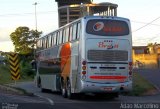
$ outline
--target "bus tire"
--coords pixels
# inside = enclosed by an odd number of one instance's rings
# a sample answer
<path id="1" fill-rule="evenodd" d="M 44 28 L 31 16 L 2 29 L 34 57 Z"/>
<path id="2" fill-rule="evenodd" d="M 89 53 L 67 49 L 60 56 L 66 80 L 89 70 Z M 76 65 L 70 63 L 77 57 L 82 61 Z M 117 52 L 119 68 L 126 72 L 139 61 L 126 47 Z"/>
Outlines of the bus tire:
<path id="1" fill-rule="evenodd" d="M 61 92 L 63 97 L 66 98 L 67 98 L 67 94 L 66 85 L 64 82 L 64 80 L 62 80 L 61 83 Z"/>
<path id="2" fill-rule="evenodd" d="M 37 82 L 37 87 L 40 88 L 41 88 L 41 81 L 40 77 L 38 77 Z"/>
<path id="3" fill-rule="evenodd" d="M 47 89 L 41 88 L 41 92 L 45 93 L 46 91 L 47 93 Z"/>
<path id="4" fill-rule="evenodd" d="M 71 91 L 71 86 L 69 78 L 67 81 L 67 96 L 69 99 L 73 99 L 74 97 L 74 95 Z"/>

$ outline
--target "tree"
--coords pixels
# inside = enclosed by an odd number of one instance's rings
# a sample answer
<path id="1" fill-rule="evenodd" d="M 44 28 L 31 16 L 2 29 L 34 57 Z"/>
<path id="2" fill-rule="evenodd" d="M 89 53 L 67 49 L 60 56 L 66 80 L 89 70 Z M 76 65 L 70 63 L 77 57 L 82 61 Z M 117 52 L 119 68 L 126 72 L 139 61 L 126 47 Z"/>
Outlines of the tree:
<path id="1" fill-rule="evenodd" d="M 16 28 L 16 30 L 10 34 L 10 37 L 12 41 L 14 46 L 15 46 L 15 52 L 17 52 L 21 54 L 28 54 L 33 53 L 34 47 L 36 43 L 36 41 L 42 33 L 43 32 L 39 32 L 36 30 L 31 30 L 27 27 L 23 26 L 25 27 L 20 27 Z"/>
<path id="2" fill-rule="evenodd" d="M 149 43 L 146 45 L 152 47 L 154 44 L 153 43 Z"/>

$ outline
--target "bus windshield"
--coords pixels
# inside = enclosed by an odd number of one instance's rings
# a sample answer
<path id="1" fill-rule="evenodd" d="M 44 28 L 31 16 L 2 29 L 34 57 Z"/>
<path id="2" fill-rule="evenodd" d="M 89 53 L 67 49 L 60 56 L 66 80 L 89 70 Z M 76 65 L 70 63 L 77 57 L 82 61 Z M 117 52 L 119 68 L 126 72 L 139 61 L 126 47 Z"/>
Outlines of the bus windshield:
<path id="1" fill-rule="evenodd" d="M 90 20 L 87 22 L 86 31 L 89 34 L 104 36 L 119 36 L 128 35 L 129 33 L 129 29 L 128 24 L 124 21 L 115 20 L 111 19 L 113 20 L 107 19 L 109 20 L 103 19 L 92 19 L 94 20 Z"/>

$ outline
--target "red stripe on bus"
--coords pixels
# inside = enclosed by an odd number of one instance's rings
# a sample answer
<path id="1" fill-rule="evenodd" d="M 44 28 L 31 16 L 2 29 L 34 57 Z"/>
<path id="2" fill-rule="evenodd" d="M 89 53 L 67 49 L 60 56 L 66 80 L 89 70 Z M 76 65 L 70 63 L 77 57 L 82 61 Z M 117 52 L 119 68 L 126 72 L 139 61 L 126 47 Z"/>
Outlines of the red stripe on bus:
<path id="1" fill-rule="evenodd" d="M 126 79 L 128 77 L 124 76 L 90 76 L 91 79 Z"/>

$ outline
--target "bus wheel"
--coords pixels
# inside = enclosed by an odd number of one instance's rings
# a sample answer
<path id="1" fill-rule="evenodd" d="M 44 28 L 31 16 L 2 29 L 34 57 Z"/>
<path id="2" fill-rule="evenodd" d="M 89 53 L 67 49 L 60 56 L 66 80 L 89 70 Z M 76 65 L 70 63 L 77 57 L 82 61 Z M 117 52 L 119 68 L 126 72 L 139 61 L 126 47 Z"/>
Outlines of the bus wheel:
<path id="1" fill-rule="evenodd" d="M 37 82 L 37 87 L 40 88 L 41 88 L 41 81 L 40 77 L 38 77 Z"/>
<path id="2" fill-rule="evenodd" d="M 64 82 L 64 80 L 62 80 L 61 85 L 61 92 L 63 97 L 66 98 L 67 96 L 66 86 Z"/>
<path id="3" fill-rule="evenodd" d="M 69 80 L 67 80 L 67 96 L 69 99 L 73 99 L 74 96 L 72 92 L 71 91 L 71 85 Z"/>

